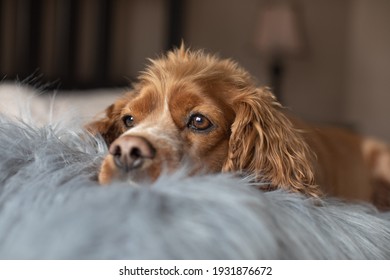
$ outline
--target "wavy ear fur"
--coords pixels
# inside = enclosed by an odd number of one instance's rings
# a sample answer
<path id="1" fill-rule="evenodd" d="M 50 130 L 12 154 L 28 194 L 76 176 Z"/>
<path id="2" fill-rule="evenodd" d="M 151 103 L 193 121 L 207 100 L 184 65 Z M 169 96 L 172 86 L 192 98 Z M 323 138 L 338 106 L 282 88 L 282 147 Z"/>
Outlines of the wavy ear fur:
<path id="1" fill-rule="evenodd" d="M 260 89 L 244 90 L 236 97 L 233 107 L 236 111 L 236 115 L 235 120 L 231 128 L 232 132 L 230 139 L 228 159 L 223 168 L 224 171 L 233 171 L 254 174 L 256 178 L 270 182 L 272 188 L 283 188 L 314 196 L 320 195 L 320 190 L 314 183 L 314 175 L 311 162 L 312 156 L 300 132 L 294 128 L 292 123 L 281 110 L 281 106 L 269 90 L 265 88 Z"/>
<path id="2" fill-rule="evenodd" d="M 86 129 L 94 134 L 101 134 L 108 146 L 117 138 L 122 134 L 122 129 L 120 125 L 121 119 L 121 112 L 123 108 L 128 101 L 127 99 L 123 98 L 106 108 L 104 117 L 98 120 L 92 122 L 86 125 Z"/>

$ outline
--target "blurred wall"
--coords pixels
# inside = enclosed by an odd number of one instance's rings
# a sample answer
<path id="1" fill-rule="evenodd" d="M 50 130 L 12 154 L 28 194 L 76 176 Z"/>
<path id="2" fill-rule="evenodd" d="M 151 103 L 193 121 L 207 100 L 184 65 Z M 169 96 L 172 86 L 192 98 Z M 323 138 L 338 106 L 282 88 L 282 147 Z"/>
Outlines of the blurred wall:
<path id="1" fill-rule="evenodd" d="M 201 48 L 213 53 L 217 53 L 222 57 L 227 57 L 232 58 L 238 61 L 245 67 L 258 79 L 260 84 L 265 84 L 267 81 L 267 69 L 261 58 L 254 48 L 254 35 L 256 28 L 255 24 L 262 1 L 256 0 L 234 1 L 236 0 L 215 0 L 211 1 L 205 0 L 188 0 L 185 13 L 187 14 L 186 18 L 184 35 L 186 43 L 193 48 Z"/>
<path id="2" fill-rule="evenodd" d="M 118 82 L 125 77 L 131 79 L 137 76 L 139 71 L 143 68 L 146 63 L 146 58 L 161 55 L 162 51 L 166 46 L 166 39 L 168 35 L 167 28 L 167 12 L 166 1 L 156 0 L 115 0 L 112 19 L 112 29 L 110 46 L 112 55 L 109 65 L 109 71 L 111 80 L 117 80 Z"/>
<path id="3" fill-rule="evenodd" d="M 302 12 L 302 19 L 306 42 L 306 54 L 300 59 L 290 59 L 287 63 L 286 75 L 283 87 L 285 98 L 285 104 L 298 114 L 306 119 L 318 122 L 336 123 L 337 124 L 343 123 L 343 114 L 345 103 L 346 81 L 346 55 L 347 35 L 348 33 L 347 26 L 349 18 L 349 6 L 351 1 L 345 0 L 332 0 L 328 1 L 318 0 L 301 0 L 296 2 L 300 5 Z"/>
<path id="4" fill-rule="evenodd" d="M 349 0 L 333 0 L 329 1 L 317 0 L 296 0 L 305 42 L 305 52 L 301 57 L 286 59 L 285 64 L 285 76 L 282 85 L 283 103 L 297 114 L 308 120 L 328 122 L 340 122 L 343 108 L 343 98 L 345 91 L 345 66 L 346 40 Z M 257 24 L 261 9 L 269 2 L 264 0 L 248 0 L 244 1 L 228 0 L 189 0 L 187 21 L 186 37 L 192 46 L 204 48 L 214 52 L 219 52 L 222 57 L 231 57 L 237 60 L 257 78 L 259 85 L 265 85 L 270 86 L 267 60 L 255 49 L 254 40 Z"/>
<path id="5" fill-rule="evenodd" d="M 347 120 L 357 124 L 359 128 L 362 132 L 384 138 L 390 141 L 390 126 L 389 122 L 390 118 L 390 1 L 386 0 L 375 0 L 371 1 L 361 0 L 356 0 L 351 2 L 351 17 L 349 29 L 347 82 L 346 109 L 345 116 Z"/>

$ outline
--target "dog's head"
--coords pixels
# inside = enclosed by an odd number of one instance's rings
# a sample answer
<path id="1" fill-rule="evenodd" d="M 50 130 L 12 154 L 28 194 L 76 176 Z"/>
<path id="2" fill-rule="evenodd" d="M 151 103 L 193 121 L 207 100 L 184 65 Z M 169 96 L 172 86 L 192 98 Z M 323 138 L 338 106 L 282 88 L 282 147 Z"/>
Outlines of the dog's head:
<path id="1" fill-rule="evenodd" d="M 272 185 L 310 194 L 316 193 L 307 145 L 300 134 L 281 110 L 281 106 L 267 88 L 257 88 L 249 74 L 231 60 L 224 60 L 199 52 L 192 52 L 182 47 L 160 59 L 152 60 L 148 68 L 140 76 L 132 91 L 107 108 L 105 117 L 90 124 L 89 129 L 102 135 L 110 147 L 110 153 L 104 161 L 100 175 L 100 181 L 104 183 L 114 178 L 129 178 L 136 180 L 147 178 L 156 179 L 163 169 L 174 170 L 186 161 L 190 163 L 192 171 L 223 172 L 234 172 L 246 174 L 263 181 L 267 181 Z"/>

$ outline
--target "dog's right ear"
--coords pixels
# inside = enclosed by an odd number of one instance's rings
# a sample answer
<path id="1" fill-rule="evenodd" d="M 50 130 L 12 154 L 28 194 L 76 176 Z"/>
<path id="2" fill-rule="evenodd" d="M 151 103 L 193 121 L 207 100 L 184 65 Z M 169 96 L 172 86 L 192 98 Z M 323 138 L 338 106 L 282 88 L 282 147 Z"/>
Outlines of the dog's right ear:
<path id="1" fill-rule="evenodd" d="M 308 146 L 304 140 L 299 130 L 295 128 L 291 122 L 282 111 L 282 106 L 278 103 L 273 95 L 268 89 L 264 88 L 257 89 L 249 88 L 237 95 L 234 107 L 236 112 L 236 118 L 232 126 L 232 132 L 230 138 L 228 160 L 224 163 L 223 171 L 254 174 L 255 178 L 270 183 L 270 188 L 284 188 L 316 197 L 321 196 L 321 191 L 314 181 L 314 173 L 312 165 L 312 156 Z"/>
<path id="2" fill-rule="evenodd" d="M 108 146 L 117 138 L 122 134 L 121 117 L 121 111 L 125 104 L 124 100 L 120 100 L 106 108 L 104 117 L 88 124 L 85 127 L 88 131 L 95 135 L 100 134 L 103 138 Z"/>

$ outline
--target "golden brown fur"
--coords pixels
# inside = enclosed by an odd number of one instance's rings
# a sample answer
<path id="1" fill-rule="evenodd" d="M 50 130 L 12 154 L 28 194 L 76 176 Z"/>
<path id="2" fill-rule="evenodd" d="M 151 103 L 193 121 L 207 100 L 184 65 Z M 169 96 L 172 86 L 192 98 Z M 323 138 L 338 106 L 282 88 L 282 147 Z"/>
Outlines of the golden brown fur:
<path id="1" fill-rule="evenodd" d="M 312 196 L 320 196 L 323 192 L 348 198 L 370 200 L 375 196 L 375 181 L 390 182 L 390 154 L 386 145 L 342 130 L 331 128 L 318 129 L 289 117 L 267 88 L 258 88 L 248 73 L 230 60 L 222 60 L 202 52 L 193 52 L 181 47 L 161 59 L 151 60 L 151 64 L 140 76 L 132 91 L 107 108 L 105 117 L 88 125 L 91 131 L 101 133 L 109 146 L 116 140 L 135 136 L 145 142 L 149 152 L 154 156 L 142 158 L 142 166 L 135 168 L 126 168 L 126 172 L 121 171 L 115 159 L 115 147 L 110 150 L 111 154 L 104 160 L 99 177 L 100 182 L 107 183 L 114 179 L 130 179 L 134 181 L 158 177 L 162 169 L 173 170 L 182 165 L 183 161 L 190 162 L 194 173 L 199 170 L 211 172 L 233 172 L 252 176 L 258 180 L 269 182 L 269 188 L 282 188 Z M 131 115 L 131 128 L 126 127 L 123 119 Z"/>

